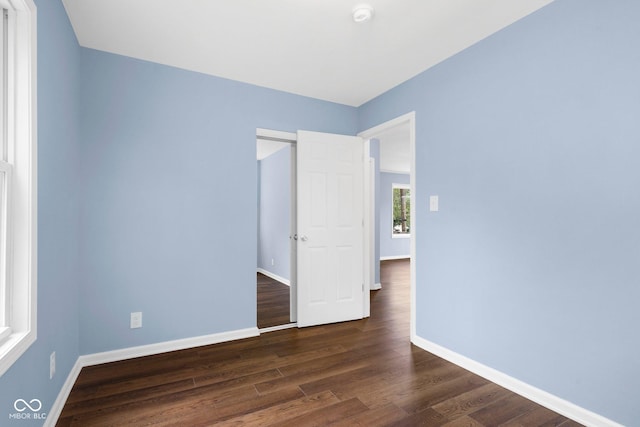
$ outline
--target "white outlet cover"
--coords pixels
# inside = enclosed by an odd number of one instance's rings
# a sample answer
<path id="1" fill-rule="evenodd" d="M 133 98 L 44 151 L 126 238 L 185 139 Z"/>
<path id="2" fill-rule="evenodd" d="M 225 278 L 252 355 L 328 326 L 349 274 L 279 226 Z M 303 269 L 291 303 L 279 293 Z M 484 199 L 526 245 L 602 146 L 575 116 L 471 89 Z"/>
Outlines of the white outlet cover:
<path id="1" fill-rule="evenodd" d="M 131 329 L 136 328 L 141 328 L 142 326 L 142 312 L 133 312 L 131 313 L 130 322 L 130 327 Z"/>
<path id="2" fill-rule="evenodd" d="M 52 379 L 54 377 L 56 369 L 56 355 L 55 351 L 51 353 L 50 358 L 50 379 Z"/>
<path id="3" fill-rule="evenodd" d="M 429 198 L 429 207 L 431 212 L 435 212 L 439 211 L 439 199 L 438 195 L 431 195 Z"/>

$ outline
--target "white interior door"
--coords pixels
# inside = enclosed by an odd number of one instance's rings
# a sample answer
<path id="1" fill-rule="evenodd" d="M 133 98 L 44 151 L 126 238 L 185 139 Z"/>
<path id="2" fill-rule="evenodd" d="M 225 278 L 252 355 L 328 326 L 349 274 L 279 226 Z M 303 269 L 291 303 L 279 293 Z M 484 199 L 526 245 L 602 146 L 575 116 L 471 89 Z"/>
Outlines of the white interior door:
<path id="1" fill-rule="evenodd" d="M 297 137 L 297 227 L 298 232 L 297 255 L 298 327 L 360 319 L 365 313 L 364 282 L 364 141 L 359 137 L 299 131 Z"/>

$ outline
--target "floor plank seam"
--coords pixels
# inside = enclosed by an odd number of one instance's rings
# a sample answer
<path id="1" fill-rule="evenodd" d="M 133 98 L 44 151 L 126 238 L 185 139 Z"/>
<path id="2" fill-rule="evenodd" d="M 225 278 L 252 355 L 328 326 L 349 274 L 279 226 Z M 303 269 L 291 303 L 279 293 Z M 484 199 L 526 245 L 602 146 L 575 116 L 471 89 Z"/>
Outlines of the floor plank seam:
<path id="1" fill-rule="evenodd" d="M 299 384 L 297 387 L 297 389 L 306 397 L 311 396 L 305 392 Z"/>

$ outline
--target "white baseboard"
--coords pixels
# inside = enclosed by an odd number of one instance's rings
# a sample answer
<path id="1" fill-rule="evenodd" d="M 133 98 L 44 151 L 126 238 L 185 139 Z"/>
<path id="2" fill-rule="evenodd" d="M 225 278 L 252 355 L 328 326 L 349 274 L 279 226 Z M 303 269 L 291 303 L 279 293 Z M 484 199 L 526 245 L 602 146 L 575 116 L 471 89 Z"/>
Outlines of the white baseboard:
<path id="1" fill-rule="evenodd" d="M 382 288 L 381 283 L 374 283 L 376 284 L 372 284 L 370 289 L 373 290 L 378 290 Z"/>
<path id="2" fill-rule="evenodd" d="M 412 341 L 415 345 L 446 360 L 487 379 L 526 398 L 586 426 L 593 427 L 623 427 L 623 426 L 602 416 L 549 393 L 487 366 L 418 336 L 413 336 Z"/>
<path id="3" fill-rule="evenodd" d="M 65 403 L 78 376 L 83 367 L 129 359 L 133 358 L 158 354 L 173 351 L 237 340 L 252 337 L 259 336 L 260 332 L 257 327 L 189 338 L 163 342 L 159 343 L 79 356 L 47 416 L 44 427 L 53 427 L 57 422 Z"/>
<path id="4" fill-rule="evenodd" d="M 122 349 L 79 356 L 83 367 L 140 357 L 153 355 L 157 354 L 224 342 L 259 336 L 259 330 L 255 327 L 245 329 L 214 334 L 164 342 Z"/>
<path id="5" fill-rule="evenodd" d="M 83 366 L 82 365 L 79 357 L 72 368 L 55 401 L 47 414 L 47 417 L 42 427 L 55 427 L 63 408 Z"/>
<path id="6" fill-rule="evenodd" d="M 409 255 L 398 255 L 396 256 L 388 256 L 380 257 L 380 261 L 395 260 L 405 259 L 409 259 L 412 257 Z"/>
<path id="7" fill-rule="evenodd" d="M 289 280 L 282 277 L 273 273 L 261 268 L 257 268 L 257 272 L 258 272 L 279 282 L 288 286 L 290 286 L 290 282 Z"/>

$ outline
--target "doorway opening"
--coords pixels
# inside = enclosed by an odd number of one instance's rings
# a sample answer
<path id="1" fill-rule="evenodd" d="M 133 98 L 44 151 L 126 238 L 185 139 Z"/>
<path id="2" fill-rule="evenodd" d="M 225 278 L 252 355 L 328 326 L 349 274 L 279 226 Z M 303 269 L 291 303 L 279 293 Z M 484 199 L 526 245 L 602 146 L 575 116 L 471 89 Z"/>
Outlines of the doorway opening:
<path id="1" fill-rule="evenodd" d="M 290 324 L 269 326 L 257 318 L 260 331 L 264 332 L 294 326 L 303 327 L 368 317 L 369 295 L 365 286 L 367 269 L 362 266 L 370 261 L 364 251 L 364 203 L 367 198 L 363 185 L 366 171 L 364 159 L 368 157 L 363 137 L 302 131 L 294 134 L 257 128 L 258 146 L 274 146 L 271 156 L 261 155 L 258 172 L 258 269 L 261 286 L 267 282 L 266 276 L 289 285 Z M 270 175 L 280 173 L 279 184 L 275 185 L 276 193 Z M 290 168 L 286 167 L 287 146 L 290 150 Z M 290 188 L 289 201 L 285 201 L 286 187 Z M 289 268 L 283 267 L 290 258 Z M 272 228 L 278 228 L 277 232 L 271 234 Z"/>
<path id="2" fill-rule="evenodd" d="M 410 307 L 410 337 L 412 342 L 415 337 L 415 247 L 416 225 L 414 220 L 416 206 L 420 205 L 420 200 L 416 201 L 415 182 L 415 112 L 411 112 L 359 133 L 359 135 L 369 141 L 371 155 L 375 163 L 372 179 L 373 195 L 374 202 L 370 211 L 372 217 L 370 221 L 373 225 L 370 230 L 372 245 L 371 286 L 372 290 L 381 289 L 389 277 L 381 277 L 381 263 L 385 264 L 383 275 L 388 271 L 402 272 L 409 275 L 410 289 L 409 293 Z M 394 188 L 404 188 L 408 190 L 403 196 L 411 198 L 404 201 L 404 206 L 409 212 L 402 212 L 399 231 L 397 221 L 394 221 Z"/>
<path id="3" fill-rule="evenodd" d="M 295 227 L 295 134 L 258 129 L 256 141 L 257 153 L 258 222 L 257 227 L 257 273 L 256 277 L 257 295 L 257 325 L 261 332 L 283 329 L 296 326 L 295 279 L 292 274 L 295 270 L 295 254 L 292 248 L 292 231 Z"/>

